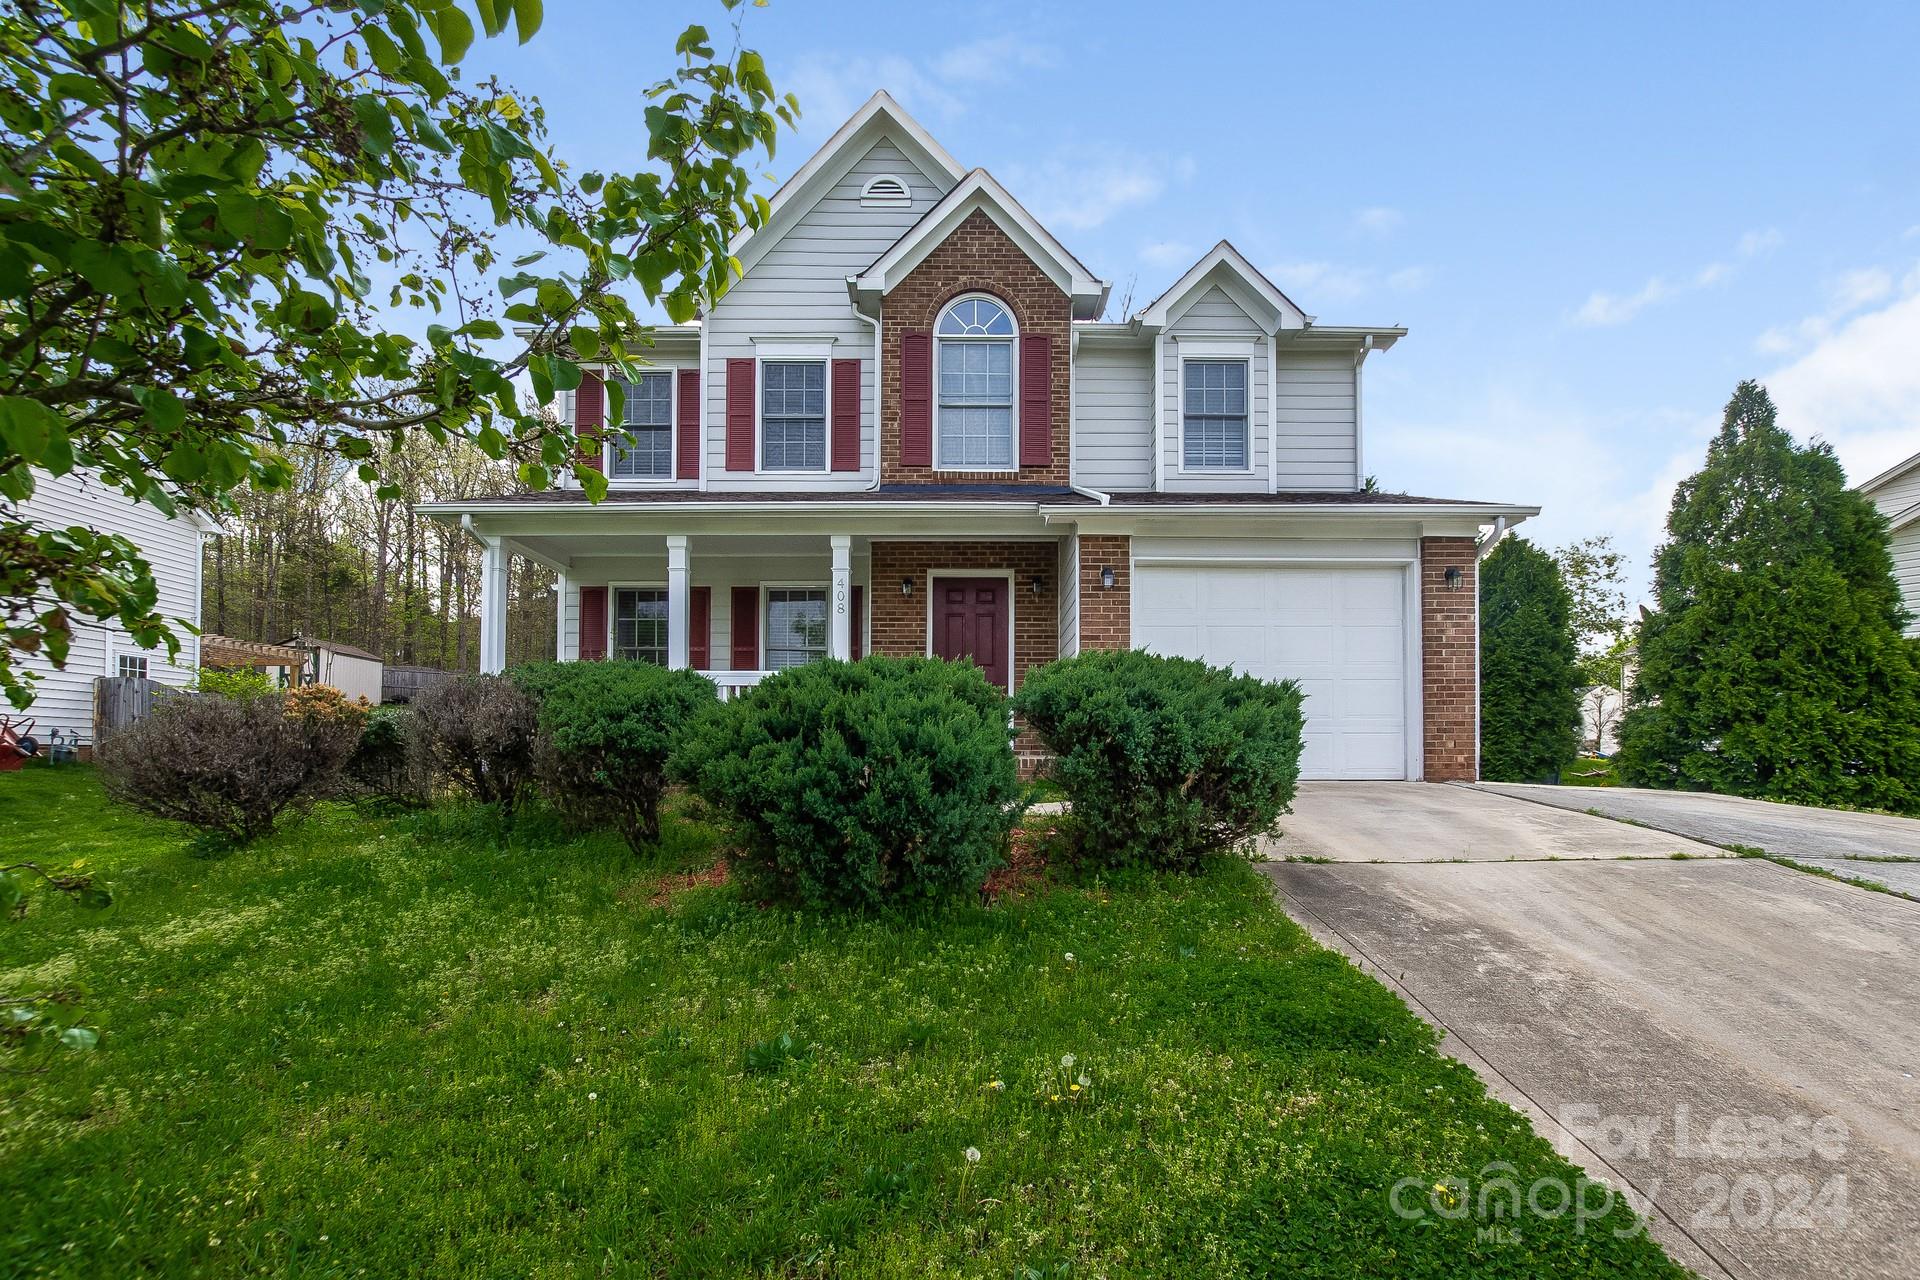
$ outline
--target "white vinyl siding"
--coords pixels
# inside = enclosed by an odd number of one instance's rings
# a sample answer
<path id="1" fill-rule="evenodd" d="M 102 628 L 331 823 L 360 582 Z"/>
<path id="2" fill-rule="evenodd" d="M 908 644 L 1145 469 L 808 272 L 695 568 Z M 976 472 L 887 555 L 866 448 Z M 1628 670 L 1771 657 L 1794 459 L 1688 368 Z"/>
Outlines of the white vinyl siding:
<path id="1" fill-rule="evenodd" d="M 1163 350 L 1161 394 L 1165 405 L 1163 436 L 1165 490 L 1172 492 L 1264 491 L 1267 487 L 1269 366 L 1267 338 L 1257 322 L 1217 286 L 1208 289 L 1169 324 Z M 1238 468 L 1185 466 L 1183 362 L 1199 359 L 1210 361 L 1226 358 L 1245 361 L 1249 461 Z"/>
<path id="2" fill-rule="evenodd" d="M 725 466 L 726 360 L 755 356 L 755 342 L 830 342 L 833 358 L 861 360 L 862 472 L 782 473 L 777 484 L 784 489 L 859 489 L 869 482 L 877 462 L 877 440 L 872 410 L 875 374 L 873 328 L 857 317 L 847 292 L 846 279 L 871 265 L 945 194 L 947 186 L 926 176 L 890 141 L 883 139 L 870 148 L 807 214 L 715 303 L 705 323 L 707 346 L 704 380 L 708 488 L 716 490 L 766 488 L 768 480 L 751 472 L 728 472 Z M 909 185 L 910 202 L 892 207 L 862 207 L 864 185 L 882 175 L 896 175 Z"/>
<path id="3" fill-rule="evenodd" d="M 1280 490 L 1351 491 L 1358 488 L 1355 399 L 1356 372 L 1352 352 L 1342 350 L 1288 349 L 1283 338 L 1278 358 L 1275 383 L 1278 486 Z"/>
<path id="4" fill-rule="evenodd" d="M 201 533 L 184 518 L 169 519 L 152 506 L 136 503 L 81 472 L 55 477 L 35 471 L 36 491 L 20 508 L 23 517 L 42 527 L 84 526 L 126 536 L 137 545 L 150 565 L 158 587 L 157 611 L 165 617 L 201 625 Z M 123 629 L 75 617 L 67 665 L 58 671 L 39 655 L 16 655 L 18 668 L 40 674 L 35 703 L 27 714 L 36 719 L 38 735 L 45 740 L 50 730 L 77 731 L 83 741 L 92 741 L 93 683 L 98 676 L 118 674 L 120 655 L 146 658 L 148 679 L 183 687 L 195 678 L 199 652 L 199 638 L 178 624 L 173 629 L 181 645 L 177 658 L 169 664 L 165 648 L 140 649 Z"/>
<path id="5" fill-rule="evenodd" d="M 1895 575 L 1909 612 L 1915 615 L 1906 628 L 1907 635 L 1920 636 L 1920 523 L 1915 523 L 1894 534 L 1891 543 Z"/>
<path id="6" fill-rule="evenodd" d="M 1153 488 L 1152 442 L 1154 404 L 1151 343 L 1116 343 L 1082 338 L 1075 359 L 1073 444 L 1076 482 L 1102 491 L 1144 491 Z"/>

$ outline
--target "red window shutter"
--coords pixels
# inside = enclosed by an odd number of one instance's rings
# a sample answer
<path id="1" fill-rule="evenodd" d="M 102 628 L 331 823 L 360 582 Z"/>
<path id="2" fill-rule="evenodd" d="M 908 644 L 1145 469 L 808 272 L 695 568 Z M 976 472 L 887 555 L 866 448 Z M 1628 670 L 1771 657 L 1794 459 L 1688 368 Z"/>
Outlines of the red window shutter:
<path id="1" fill-rule="evenodd" d="M 831 469 L 837 472 L 858 471 L 860 467 L 861 439 L 861 361 L 857 359 L 834 359 L 832 363 L 832 414 Z"/>
<path id="2" fill-rule="evenodd" d="M 1021 408 L 1019 461 L 1021 466 L 1049 466 L 1052 462 L 1052 392 L 1051 337 L 1045 334 L 1032 334 L 1021 337 L 1020 402 Z"/>
<path id="3" fill-rule="evenodd" d="M 903 466 L 932 466 L 932 334 L 924 332 L 911 332 L 903 335 L 901 363 L 902 391 L 901 462 Z"/>
<path id="4" fill-rule="evenodd" d="M 738 671 L 752 671 L 760 669 L 760 653 L 758 632 L 759 612 L 759 588 L 751 586 L 732 588 L 731 669 Z"/>
<path id="5" fill-rule="evenodd" d="M 581 587 L 580 596 L 578 656 L 583 661 L 601 660 L 606 656 L 608 620 L 608 590 L 605 586 Z"/>
<path id="6" fill-rule="evenodd" d="M 725 463 L 727 471 L 752 471 L 754 466 L 755 397 L 755 361 L 751 358 L 729 358 L 727 362 Z"/>
<path id="7" fill-rule="evenodd" d="M 700 370 L 683 369 L 678 372 L 677 439 L 677 478 L 685 480 L 698 480 L 700 472 L 702 406 L 700 402 Z"/>
<path id="8" fill-rule="evenodd" d="M 707 586 L 693 586 L 690 591 L 689 642 L 689 661 L 692 668 L 697 671 L 711 670 L 711 588 Z"/>
<path id="9" fill-rule="evenodd" d="M 851 587 L 852 615 L 850 625 L 852 659 L 858 662 L 864 655 L 865 609 L 864 603 L 865 588 L 857 584 Z"/>
<path id="10" fill-rule="evenodd" d="M 575 398 L 575 428 L 580 441 L 579 459 L 586 466 L 596 471 L 604 469 L 600 440 L 600 430 L 604 421 L 604 389 L 601 379 L 593 373 L 584 373 Z"/>

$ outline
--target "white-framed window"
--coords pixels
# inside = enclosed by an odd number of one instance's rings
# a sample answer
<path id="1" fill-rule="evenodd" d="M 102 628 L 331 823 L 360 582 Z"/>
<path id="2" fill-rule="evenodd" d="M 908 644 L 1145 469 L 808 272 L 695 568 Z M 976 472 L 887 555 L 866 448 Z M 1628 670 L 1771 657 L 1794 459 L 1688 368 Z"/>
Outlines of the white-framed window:
<path id="1" fill-rule="evenodd" d="M 147 678 L 149 673 L 148 656 L 122 653 L 117 656 L 116 667 L 117 675 L 124 678 L 128 677 Z"/>
<path id="2" fill-rule="evenodd" d="M 1248 361 L 1244 359 L 1188 359 L 1182 363 L 1182 464 L 1186 469 L 1243 471 L 1249 468 Z"/>
<path id="3" fill-rule="evenodd" d="M 823 359 L 764 359 L 761 363 L 761 469 L 765 471 L 825 471 L 827 464 L 827 362 Z"/>
<path id="4" fill-rule="evenodd" d="M 633 381 L 622 380 L 624 395 L 622 422 L 618 430 L 609 433 L 607 466 L 610 479 L 670 479 L 673 475 L 673 375 L 672 371 L 645 372 Z"/>
<path id="5" fill-rule="evenodd" d="M 663 667 L 668 663 L 668 595 L 664 588 L 636 587 L 615 587 L 613 593 L 611 656 L 617 660 L 649 662 Z"/>
<path id="6" fill-rule="evenodd" d="M 828 656 L 829 638 L 828 591 L 821 587 L 768 587 L 765 593 L 763 665 L 766 670 L 780 670 L 821 660 Z"/>
<path id="7" fill-rule="evenodd" d="M 967 295 L 950 304 L 942 313 L 936 326 L 936 468 L 960 470 L 1009 470 L 1014 468 L 1015 412 L 1014 343 L 1018 332 L 1011 312 L 997 300 L 981 295 Z"/>

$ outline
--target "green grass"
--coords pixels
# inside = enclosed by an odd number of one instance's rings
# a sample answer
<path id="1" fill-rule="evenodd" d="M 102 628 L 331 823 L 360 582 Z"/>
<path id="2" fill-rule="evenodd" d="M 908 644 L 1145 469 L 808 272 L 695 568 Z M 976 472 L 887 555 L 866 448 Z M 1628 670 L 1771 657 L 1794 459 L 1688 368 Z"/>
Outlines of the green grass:
<path id="1" fill-rule="evenodd" d="M 756 906 L 722 885 L 650 903 L 664 876 L 710 861 L 710 834 L 676 818 L 672 853 L 638 862 L 612 839 L 570 837 L 535 817 L 502 845 L 482 811 L 379 818 L 334 805 L 251 850 L 208 860 L 177 832 L 109 809 L 84 768 L 0 776 L 0 853 L 85 864 L 111 879 L 117 904 L 103 915 L 44 898 L 0 936 L 0 991 L 79 982 L 103 1042 L 34 1076 L 0 1076 L 0 1249 L 9 1275 L 986 1276 L 1557 1276 L 1679 1275 L 1619 1205 L 1603 1220 L 1529 1217 L 1513 1232 L 1482 1240 L 1475 1219 L 1395 1217 L 1388 1192 L 1402 1176 L 1426 1186 L 1509 1160 L 1519 1186 L 1575 1173 L 1463 1067 L 1436 1054 L 1434 1035 L 1388 993 L 1285 919 L 1250 866 L 1230 862 L 1199 878 L 1070 885 L 916 921 L 821 919 Z M 1076 1102 L 1051 1101 L 1081 1071 L 1092 1081 Z"/>
<path id="2" fill-rule="evenodd" d="M 1560 772 L 1560 784 L 1570 786 L 1609 787 L 1620 785 L 1611 759 L 1595 757 L 1582 757 Z"/>

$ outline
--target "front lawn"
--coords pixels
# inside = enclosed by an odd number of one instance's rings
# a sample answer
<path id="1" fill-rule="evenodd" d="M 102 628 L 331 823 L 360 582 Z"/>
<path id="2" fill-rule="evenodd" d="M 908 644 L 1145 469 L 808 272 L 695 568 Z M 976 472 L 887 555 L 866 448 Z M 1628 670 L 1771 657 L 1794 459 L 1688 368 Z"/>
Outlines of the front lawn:
<path id="1" fill-rule="evenodd" d="M 173 830 L 109 809 L 85 768 L 0 775 L 0 852 L 102 871 L 118 896 L 104 916 L 44 898 L 0 935 L 0 991 L 81 984 L 102 1044 L 35 1076 L 0 1076 L 0 1245 L 10 1274 L 881 1276 L 1678 1276 L 1621 1206 L 1602 1219 L 1527 1217 L 1516 1232 L 1434 1212 L 1397 1217 L 1388 1192 L 1403 1177 L 1427 1187 L 1509 1160 L 1519 1185 L 1575 1175 L 1387 992 L 1311 940 L 1276 909 L 1255 870 L 1229 863 L 1202 877 L 1060 887 L 912 923 L 819 919 L 753 906 L 724 884 L 676 888 L 713 859 L 708 833 L 681 817 L 669 821 L 674 853 L 640 863 L 613 837 L 570 838 L 536 815 L 502 848 L 483 810 L 381 818 L 336 805 L 249 851 L 209 860 Z"/>

